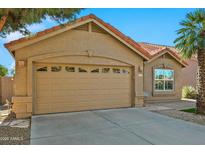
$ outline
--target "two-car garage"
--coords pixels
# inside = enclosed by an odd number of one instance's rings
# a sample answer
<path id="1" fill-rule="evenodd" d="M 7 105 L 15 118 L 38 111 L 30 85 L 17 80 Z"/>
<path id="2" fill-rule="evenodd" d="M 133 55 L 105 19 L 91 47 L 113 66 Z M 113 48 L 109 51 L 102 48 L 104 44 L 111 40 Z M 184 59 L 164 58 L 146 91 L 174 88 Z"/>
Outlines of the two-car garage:
<path id="1" fill-rule="evenodd" d="M 40 33 L 38 33 L 34 36 L 29 38 L 23 38 L 19 41 L 7 44 L 7 48 L 13 53 L 16 61 L 16 70 L 13 103 L 13 110 L 16 114 L 17 118 L 29 117 L 33 115 L 52 113 L 79 111 L 128 107 L 142 106 L 144 102 L 143 91 L 143 71 L 144 61 L 148 58 L 146 52 L 135 42 L 110 25 L 93 15 L 89 15 L 63 27 L 55 27 Z"/>
<path id="2" fill-rule="evenodd" d="M 130 107 L 132 103 L 132 86 L 132 82 L 131 77 L 132 71 L 130 67 L 119 66 L 87 65 L 79 65 L 57 64 L 37 64 L 35 68 L 35 72 L 36 76 L 35 80 L 35 89 L 36 95 L 35 99 L 34 112 L 35 114 L 54 113 L 59 112 L 76 111 L 97 109 L 101 109 L 123 107 Z"/>

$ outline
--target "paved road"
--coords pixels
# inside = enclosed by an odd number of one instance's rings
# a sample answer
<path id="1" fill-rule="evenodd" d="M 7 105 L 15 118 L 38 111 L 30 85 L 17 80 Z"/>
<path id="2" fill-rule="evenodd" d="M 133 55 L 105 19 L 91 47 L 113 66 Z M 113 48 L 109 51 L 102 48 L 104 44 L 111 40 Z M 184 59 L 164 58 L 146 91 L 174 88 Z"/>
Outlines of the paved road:
<path id="1" fill-rule="evenodd" d="M 99 144 L 165 144 L 205 144 L 205 126 L 200 125 L 172 118 L 148 111 L 143 109 L 135 108 L 130 108 L 126 109 L 115 109 L 105 110 L 91 111 L 79 112 L 56 114 L 47 115 L 39 116 L 33 116 L 31 126 L 31 144 Z"/>

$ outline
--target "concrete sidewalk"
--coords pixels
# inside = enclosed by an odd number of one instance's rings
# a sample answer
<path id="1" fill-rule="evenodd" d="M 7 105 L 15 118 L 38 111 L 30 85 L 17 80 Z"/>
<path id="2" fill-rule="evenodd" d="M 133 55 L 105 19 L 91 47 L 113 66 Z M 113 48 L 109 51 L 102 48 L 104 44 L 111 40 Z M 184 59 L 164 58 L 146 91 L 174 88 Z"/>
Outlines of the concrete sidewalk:
<path id="1" fill-rule="evenodd" d="M 153 103 L 149 103 L 145 105 L 147 106 L 142 108 L 148 110 L 152 111 L 165 110 L 179 110 L 192 108 L 196 107 L 196 101 L 192 100 L 180 100 L 182 101 L 173 102 L 167 103 L 169 102 Z"/>
<path id="2" fill-rule="evenodd" d="M 130 108 L 126 109 L 116 109 L 106 110 L 90 111 L 70 113 L 55 114 L 39 116 L 33 116 L 31 124 L 31 144 L 135 144 L 201 144 L 205 144 L 205 127 L 200 125 L 184 121 L 171 118 L 155 113 L 143 109 L 135 108 Z"/>

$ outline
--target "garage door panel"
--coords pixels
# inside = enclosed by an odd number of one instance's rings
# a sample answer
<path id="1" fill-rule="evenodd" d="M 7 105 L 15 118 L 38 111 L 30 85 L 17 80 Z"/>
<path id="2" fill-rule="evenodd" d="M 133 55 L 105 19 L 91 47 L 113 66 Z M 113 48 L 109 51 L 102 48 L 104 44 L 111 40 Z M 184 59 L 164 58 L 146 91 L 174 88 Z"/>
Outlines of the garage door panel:
<path id="1" fill-rule="evenodd" d="M 119 104 L 119 103 L 117 104 L 113 104 L 106 106 L 103 104 L 102 106 L 101 104 L 95 105 L 89 106 L 89 109 L 87 105 L 81 106 L 77 105 L 79 106 L 69 106 L 65 108 L 66 107 L 59 107 L 59 106 L 54 108 L 54 109 L 47 113 L 55 113 L 64 112 L 68 112 L 69 109 L 69 112 L 81 111 L 90 110 L 102 109 L 106 109 L 117 108 L 128 107 L 128 105 L 123 104 L 125 103 Z M 43 114 L 44 112 L 40 113 L 38 114 Z M 90 105 L 90 103 L 88 104 Z"/>
<path id="2" fill-rule="evenodd" d="M 48 90 L 45 88 L 38 88 L 39 91 L 45 91 L 45 92 L 38 95 L 39 96 L 40 96 L 46 93 L 50 93 L 55 95 L 55 94 L 59 92 L 54 92 L 57 90 L 62 92 L 62 95 L 68 91 L 75 91 L 77 92 L 89 90 L 90 91 L 95 91 L 97 92 L 101 90 L 106 90 L 110 91 L 114 90 L 113 91 L 115 90 L 114 94 L 116 94 L 120 93 L 120 88 L 121 90 L 123 86 L 111 87 L 101 86 L 103 87 L 98 86 L 100 87 L 93 87 L 91 86 L 90 88 L 86 87 L 76 87 L 72 86 L 74 87 L 70 87 L 68 88 L 66 87 L 56 88 L 52 90 L 50 90 L 52 89 Z M 126 89 L 122 89 L 124 90 L 128 89 L 129 91 L 129 87 L 124 88 Z"/>
<path id="3" fill-rule="evenodd" d="M 64 77 L 65 78 L 60 77 L 56 78 L 46 78 L 38 77 L 42 80 L 38 81 L 39 84 L 48 84 L 52 83 L 53 85 L 53 82 L 61 84 L 62 82 L 68 84 L 73 83 L 77 84 L 75 83 L 84 83 L 93 82 L 91 83 L 95 82 L 95 83 L 99 82 L 99 78 L 101 82 L 111 82 L 109 81 L 116 82 L 121 82 L 123 80 L 125 82 L 129 82 L 125 80 L 129 78 L 130 77 L 119 77 L 113 78 L 115 77 L 111 78 L 102 78 L 104 77 L 98 78 L 71 78 L 71 79 Z"/>
<path id="4" fill-rule="evenodd" d="M 100 109 L 120 107 L 127 107 L 131 106 L 131 70 L 129 67 L 125 67 L 97 66 L 79 66 L 75 68 L 82 68 L 88 71 L 86 72 L 65 72 L 65 66 L 61 66 L 62 70 L 58 72 L 52 72 L 51 70 L 52 64 L 49 64 L 49 68 L 45 72 L 37 71 L 36 76 L 36 92 L 35 113 L 37 114 L 58 112 L 77 111 L 95 109 Z M 110 72 L 103 72 L 103 68 L 110 68 Z M 98 70 L 99 72 L 94 73 L 90 71 L 97 69 L 95 68 L 102 68 Z M 112 71 L 114 68 L 116 72 Z M 124 72 L 125 69 L 128 72 Z"/>
<path id="5" fill-rule="evenodd" d="M 66 99 L 75 97 L 88 98 L 86 97 L 93 98 L 100 98 L 102 97 L 104 99 L 114 97 L 118 97 L 118 98 L 122 96 L 126 96 L 130 97 L 130 94 L 126 92 L 127 93 L 122 93 L 121 91 L 121 93 L 105 94 L 99 93 L 101 94 L 91 94 L 93 95 L 87 94 L 80 94 L 82 95 L 74 94 L 62 95 L 62 94 L 58 92 L 59 93 L 55 93 L 53 96 L 57 98 L 64 98 Z M 41 96 L 44 97 L 50 97 L 47 95 L 43 95 L 45 96 Z"/>
<path id="6" fill-rule="evenodd" d="M 82 106 L 87 105 L 85 106 L 89 107 L 93 105 L 103 104 L 105 105 L 122 104 L 130 105 L 130 100 L 129 98 L 125 100 L 119 99 L 115 98 L 117 99 L 111 99 L 107 100 L 101 99 L 103 100 L 84 100 L 84 101 L 82 100 L 81 102 L 77 101 L 69 101 L 70 103 L 66 102 L 68 101 L 63 100 L 59 100 L 58 102 L 51 101 L 47 102 L 49 101 L 44 101 L 42 100 L 37 103 L 37 107 L 42 108 L 46 108 L 50 109 L 52 107 L 63 106 L 61 107 L 72 106 Z"/>
<path id="7" fill-rule="evenodd" d="M 76 97 L 88 98 L 87 97 L 89 98 L 87 99 L 95 97 L 99 98 L 104 96 L 104 99 L 108 99 L 112 97 L 117 97 L 121 98 L 122 97 L 118 95 L 120 95 L 130 97 L 130 94 L 126 92 L 127 93 L 123 93 L 109 94 L 93 94 L 93 96 L 90 96 L 87 94 L 80 95 L 76 94 L 72 94 L 68 95 L 64 94 L 56 94 L 51 97 L 50 98 L 50 94 L 46 94 L 36 97 L 38 101 L 39 100 L 53 100 L 58 99 L 56 100 L 63 99 L 67 99 L 71 100 L 71 98 Z"/>
<path id="8" fill-rule="evenodd" d="M 60 75 L 53 77 L 53 74 L 51 73 L 52 74 L 47 76 L 49 77 L 40 76 L 37 77 L 42 79 L 41 80 L 42 84 L 44 81 L 52 79 L 67 80 L 69 79 L 71 81 L 75 81 L 75 79 L 81 80 L 83 81 L 81 82 L 86 81 L 90 79 L 94 79 L 99 80 L 99 79 L 103 80 L 107 80 L 105 79 L 110 80 L 110 79 L 123 80 L 129 78 L 129 75 L 111 75 L 107 76 L 103 74 L 103 77 L 102 74 L 98 76 L 83 76 L 79 73 L 82 76 L 80 77 L 76 76 L 78 75 L 74 76 L 70 77 L 71 76 L 65 77 L 67 76 L 60 76 Z M 52 76 L 50 77 L 48 76 Z"/>
<path id="9" fill-rule="evenodd" d="M 114 79 L 110 80 L 112 79 L 100 79 L 100 83 L 99 83 L 99 78 L 97 79 L 83 79 L 75 80 L 77 79 L 73 80 L 69 79 L 64 78 L 66 79 L 60 79 L 60 78 L 57 80 L 53 79 L 52 80 L 50 79 L 46 79 L 51 81 L 50 82 L 53 84 L 63 84 L 67 85 L 67 84 L 71 85 L 86 84 L 100 84 L 101 83 L 106 84 L 125 84 L 130 85 L 128 84 L 129 82 L 128 80 L 124 80 L 128 78 L 122 79 L 118 79 L 112 80 Z M 39 83 L 44 84 L 48 81 L 43 80 L 45 81 L 43 81 Z"/>
<path id="10" fill-rule="evenodd" d="M 63 85 L 60 87 L 56 87 L 52 89 L 55 90 L 62 90 L 60 89 L 69 90 L 84 89 L 90 90 L 89 89 L 93 90 L 104 89 L 120 89 L 124 88 L 128 89 L 129 87 L 128 85 L 120 84 L 112 84 L 110 83 L 111 85 L 108 85 L 109 83 L 105 84 L 101 83 L 97 83 L 99 84 L 72 84 L 68 86 L 67 85 Z"/>
<path id="11" fill-rule="evenodd" d="M 119 100 L 113 101 L 113 100 L 111 101 L 104 101 L 96 103 L 96 101 L 90 102 L 92 101 L 87 102 L 77 103 L 73 103 L 69 104 L 67 103 L 60 105 L 53 105 L 51 108 L 52 112 L 60 112 L 69 111 L 67 110 L 72 111 L 78 111 L 92 109 L 104 109 L 108 108 L 123 107 L 128 107 L 130 104 L 130 102 L 125 103 L 124 101 L 122 102 L 117 101 Z"/>
<path id="12" fill-rule="evenodd" d="M 42 89 L 42 92 L 37 95 L 39 96 L 36 96 L 36 98 L 47 97 L 47 98 L 51 97 L 52 93 L 52 92 L 47 90 L 43 91 Z"/>
<path id="13" fill-rule="evenodd" d="M 129 97 L 124 97 L 123 99 L 119 98 L 115 97 L 117 98 L 112 98 L 114 97 L 107 99 L 109 98 L 105 99 L 99 97 L 97 98 L 82 98 L 78 99 L 74 98 L 69 99 L 69 101 L 64 100 L 68 98 L 61 99 L 45 100 L 46 99 L 38 100 L 38 103 L 36 104 L 48 104 L 52 105 L 57 104 L 68 103 L 68 102 L 72 103 L 85 102 L 90 102 L 95 101 L 97 103 L 100 101 L 105 101 L 105 102 L 109 101 L 113 101 L 115 100 L 121 102 L 121 101 L 126 102 L 127 100 L 131 100 L 130 99 Z"/>
<path id="14" fill-rule="evenodd" d="M 129 107 L 130 105 L 130 101 L 128 100 L 124 101 L 116 100 L 103 100 L 101 101 L 97 101 L 99 102 L 94 101 L 90 101 L 86 102 L 86 101 L 78 103 L 80 102 L 66 103 L 68 102 L 66 102 L 58 104 L 56 103 L 52 105 L 48 106 L 50 104 L 39 104 L 37 109 L 42 111 L 41 112 L 41 113 L 45 111 L 48 113 L 55 112 L 73 111 L 78 111 L 92 109 L 104 109 L 108 108 L 123 107 Z M 56 109 L 61 109 L 61 111 L 59 110 Z M 74 109 L 75 107 L 75 110 Z"/>
<path id="15" fill-rule="evenodd" d="M 90 95 L 85 95 L 83 96 L 77 96 L 79 97 L 73 96 L 57 97 L 41 97 L 39 100 L 37 97 L 37 102 L 40 103 L 47 102 L 52 103 L 56 103 L 58 104 L 62 102 L 67 102 L 68 99 L 69 101 L 70 102 L 77 102 L 90 101 L 111 100 L 120 100 L 125 101 L 129 99 L 131 97 L 128 95 L 121 95 L 123 96 L 115 95 L 94 95 L 88 96 Z"/>
<path id="16" fill-rule="evenodd" d="M 113 77 L 118 77 L 122 75 L 119 73 L 114 73 L 111 68 L 109 71 L 109 72 L 104 73 L 101 69 L 99 72 L 92 73 L 89 69 L 87 72 L 80 72 L 76 70 L 75 72 L 66 72 L 65 70 L 61 70 L 58 72 L 53 72 L 49 69 L 47 69 L 47 72 L 43 71 L 45 72 L 39 71 L 42 73 L 40 74 L 35 75 L 38 77 L 48 78 L 65 77 L 71 78 L 75 77 L 82 78 L 88 78 L 92 77 L 96 78 L 97 77 L 101 77 L 101 74 L 105 75 L 104 76 L 109 78 L 115 76 Z M 128 75 L 132 72 L 129 72 L 130 71 L 128 67 L 128 71 L 127 73 L 122 74 L 125 76 L 130 76 Z M 124 69 L 122 68 L 124 67 L 120 68 L 120 69 Z M 80 77 L 79 75 L 80 73 Z"/>
<path id="17" fill-rule="evenodd" d="M 50 106 L 46 103 L 44 104 L 40 104 L 36 105 L 35 110 L 38 111 L 38 114 L 49 113 L 51 113 L 51 106 Z"/>
<path id="18" fill-rule="evenodd" d="M 91 85 L 84 84 L 80 85 L 62 85 L 61 87 L 55 86 L 57 87 L 50 87 L 50 90 L 55 91 L 59 90 L 63 91 L 64 89 L 64 91 L 71 90 L 102 90 L 100 89 L 107 90 L 113 90 L 122 89 L 126 88 L 124 89 L 128 89 L 131 88 L 127 85 L 119 84 L 106 85 L 108 84 L 103 84 Z M 46 91 L 49 89 L 45 87 L 47 86 L 45 86 L 43 87 L 37 88 L 37 90 L 42 91 Z"/>
<path id="19" fill-rule="evenodd" d="M 99 89 L 101 90 L 68 90 L 64 91 L 66 90 L 61 90 L 54 92 L 55 91 L 51 92 L 48 92 L 46 91 L 38 94 L 37 98 L 41 98 L 46 97 L 47 100 L 51 95 L 54 97 L 62 97 L 69 96 L 67 97 L 74 96 L 80 96 L 93 94 L 94 95 L 107 95 L 105 94 L 112 95 L 130 95 L 130 92 L 129 94 L 128 89 L 123 89 L 119 90 L 119 89 L 116 91 L 112 89 L 110 90 L 103 90 Z"/>
<path id="20" fill-rule="evenodd" d="M 75 90 L 67 90 L 61 89 L 63 90 L 56 91 L 52 91 L 52 92 L 49 90 L 42 91 L 42 92 L 38 94 L 38 97 L 46 97 L 51 95 L 55 97 L 56 96 L 67 96 L 72 95 L 76 96 L 83 95 L 87 95 L 94 94 L 92 95 L 100 94 L 104 95 L 105 94 L 117 94 L 122 95 L 120 94 L 124 95 L 122 94 L 126 95 L 127 93 L 129 96 L 129 89 L 119 89 L 116 91 L 112 89 L 108 89 L 102 90 L 104 89 L 94 90 L 90 90 L 92 89 L 87 90 L 83 90 L 79 89 Z"/>
<path id="21" fill-rule="evenodd" d="M 99 79 L 95 79 L 95 80 L 90 79 L 86 81 L 77 80 L 72 82 L 73 81 L 69 81 L 69 79 L 63 80 L 58 79 L 54 80 L 48 79 L 50 81 L 44 81 L 39 82 L 40 86 L 46 86 L 57 87 L 54 85 L 59 84 L 60 84 L 68 86 L 73 85 L 73 86 L 78 85 L 85 85 L 87 86 L 92 85 L 96 85 L 96 86 L 100 84 L 105 84 L 109 86 L 116 85 L 125 85 L 130 86 L 129 81 L 124 79 L 118 80 L 100 80 L 100 81 L 99 83 Z M 58 81 L 55 80 L 60 80 Z"/>
<path id="22" fill-rule="evenodd" d="M 129 90 L 130 89 L 119 89 L 116 91 L 112 89 L 108 89 L 104 90 L 103 89 L 95 90 L 83 90 L 77 89 L 79 90 L 71 90 L 73 91 L 69 90 L 59 90 L 55 92 L 52 92 L 52 95 L 55 97 L 71 96 L 75 96 L 88 95 L 92 94 L 93 95 L 107 95 L 105 94 L 112 95 L 130 95 Z M 51 95 L 46 92 L 39 94 L 39 97 L 44 97 L 49 96 Z"/>
<path id="23" fill-rule="evenodd" d="M 109 101 L 98 101 L 98 103 L 96 103 L 96 101 L 83 102 L 79 103 L 68 103 L 54 104 L 48 107 L 45 107 L 46 103 L 43 107 L 43 105 L 39 106 L 38 110 L 39 109 L 45 110 L 47 109 L 49 111 L 55 112 L 54 110 L 58 108 L 64 109 L 68 111 L 74 111 L 70 109 L 73 107 L 80 107 L 75 111 L 82 110 L 81 108 L 83 107 L 84 109 L 88 110 L 92 108 L 93 110 L 93 107 L 96 109 L 106 108 L 110 108 L 116 106 L 124 107 L 128 107 L 130 106 L 130 102 L 129 101 L 125 102 L 123 101 L 119 102 L 119 100 L 111 100 Z"/>

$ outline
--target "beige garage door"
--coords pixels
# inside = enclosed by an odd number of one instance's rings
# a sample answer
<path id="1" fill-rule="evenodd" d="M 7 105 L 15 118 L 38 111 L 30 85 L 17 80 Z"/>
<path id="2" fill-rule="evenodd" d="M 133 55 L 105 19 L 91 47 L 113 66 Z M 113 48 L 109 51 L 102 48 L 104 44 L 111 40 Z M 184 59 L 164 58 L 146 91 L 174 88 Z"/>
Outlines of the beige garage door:
<path id="1" fill-rule="evenodd" d="M 122 67 L 100 66 L 72 65 L 44 64 L 36 65 L 36 93 L 34 111 L 35 109 L 35 114 L 50 113 L 60 112 L 75 111 L 98 109 L 114 108 L 121 107 L 127 107 L 131 106 L 131 69 L 128 67 Z"/>

